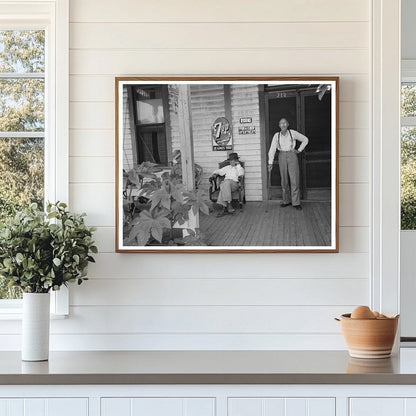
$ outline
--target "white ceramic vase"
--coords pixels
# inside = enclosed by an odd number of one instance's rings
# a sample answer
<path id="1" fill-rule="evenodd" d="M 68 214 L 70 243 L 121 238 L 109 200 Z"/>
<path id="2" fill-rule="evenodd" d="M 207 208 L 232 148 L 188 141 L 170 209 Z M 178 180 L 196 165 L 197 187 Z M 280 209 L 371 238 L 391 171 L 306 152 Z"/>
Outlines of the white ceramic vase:
<path id="1" fill-rule="evenodd" d="M 23 293 L 23 310 L 22 333 L 22 361 L 44 361 L 48 360 L 49 354 L 49 340 L 50 318 L 50 293 Z"/>

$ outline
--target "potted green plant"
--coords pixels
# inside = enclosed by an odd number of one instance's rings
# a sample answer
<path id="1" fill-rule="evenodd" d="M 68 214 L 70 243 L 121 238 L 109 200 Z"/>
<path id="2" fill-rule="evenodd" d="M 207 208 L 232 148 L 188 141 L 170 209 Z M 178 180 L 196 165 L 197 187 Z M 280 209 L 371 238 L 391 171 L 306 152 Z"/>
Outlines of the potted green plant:
<path id="1" fill-rule="evenodd" d="M 85 214 L 70 214 L 65 203 L 59 203 L 53 204 L 49 203 L 46 208 L 46 213 L 39 210 L 36 204 L 32 204 L 25 209 L 16 213 L 14 217 L 9 218 L 0 229 L 0 276 L 5 279 L 8 285 L 18 287 L 23 291 L 22 354 L 22 359 L 26 361 L 40 361 L 48 359 L 49 349 L 49 328 L 50 290 L 59 290 L 61 286 L 75 281 L 80 285 L 86 278 L 88 264 L 95 261 L 91 254 L 98 252 L 93 240 L 93 233 L 94 229 L 87 226 L 84 221 Z"/>
<path id="2" fill-rule="evenodd" d="M 125 243 L 128 244 L 134 243 L 140 246 L 157 244 L 170 245 L 184 245 L 193 246 L 205 244 L 199 231 L 185 226 L 190 219 L 191 212 L 195 215 L 200 211 L 209 216 L 209 209 L 204 200 L 202 190 L 186 190 L 182 181 L 181 177 L 171 172 L 164 172 L 160 177 L 156 177 L 144 183 L 141 188 L 141 195 L 149 200 L 150 208 L 142 210 L 129 224 L 126 233 Z M 186 236 L 182 233 L 186 229 Z"/>

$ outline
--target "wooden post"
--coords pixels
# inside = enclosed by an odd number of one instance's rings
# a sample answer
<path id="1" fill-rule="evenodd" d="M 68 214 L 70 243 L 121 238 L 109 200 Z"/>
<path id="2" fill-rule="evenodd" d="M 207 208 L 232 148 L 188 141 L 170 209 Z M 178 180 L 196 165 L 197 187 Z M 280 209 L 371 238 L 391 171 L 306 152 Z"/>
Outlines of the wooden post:
<path id="1" fill-rule="evenodd" d="M 133 159 L 133 166 L 129 166 L 129 168 L 132 168 L 138 164 L 138 152 L 137 148 L 138 148 L 136 124 L 135 120 L 136 112 L 134 100 L 133 90 L 133 86 L 126 86 L 128 97 L 128 109 L 129 121 L 131 133 L 131 139 Z"/>
<path id="2" fill-rule="evenodd" d="M 195 175 L 193 149 L 193 144 L 192 123 L 190 103 L 190 84 L 178 84 L 178 108 L 179 130 L 181 155 L 182 171 L 182 178 L 185 188 L 190 191 L 195 188 Z M 198 212 L 195 217 L 191 211 L 189 217 L 190 217 L 189 224 L 185 224 L 185 227 L 194 229 L 199 227 L 199 216 Z"/>
<path id="3" fill-rule="evenodd" d="M 178 84 L 178 110 L 179 126 L 180 144 L 182 167 L 182 174 L 183 182 L 187 190 L 193 190 L 195 186 L 194 161 L 193 154 L 192 120 L 190 110 L 190 86 L 186 84 Z"/>

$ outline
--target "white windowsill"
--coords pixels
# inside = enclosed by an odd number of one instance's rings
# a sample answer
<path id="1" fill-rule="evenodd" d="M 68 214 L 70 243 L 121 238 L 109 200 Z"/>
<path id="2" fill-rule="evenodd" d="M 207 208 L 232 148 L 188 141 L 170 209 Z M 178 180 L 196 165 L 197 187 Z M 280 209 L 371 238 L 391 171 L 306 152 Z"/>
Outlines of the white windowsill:
<path id="1" fill-rule="evenodd" d="M 22 311 L 18 312 L 6 309 L 2 309 L 0 315 L 0 321 L 8 320 L 11 321 L 17 321 L 22 320 Z M 52 314 L 50 316 L 51 320 L 59 320 L 66 319 L 70 316 L 68 315 L 50 313 Z"/>

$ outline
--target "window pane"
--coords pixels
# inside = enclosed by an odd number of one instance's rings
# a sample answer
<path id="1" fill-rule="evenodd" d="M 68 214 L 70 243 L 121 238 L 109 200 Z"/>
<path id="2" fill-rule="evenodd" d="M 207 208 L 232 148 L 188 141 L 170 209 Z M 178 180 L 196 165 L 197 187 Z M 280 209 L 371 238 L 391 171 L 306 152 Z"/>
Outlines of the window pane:
<path id="1" fill-rule="evenodd" d="M 44 80 L 38 79 L 0 79 L 0 132 L 21 131 L 44 131 Z"/>
<path id="2" fill-rule="evenodd" d="M 45 30 L 35 31 L 0 30 L 0 72 L 34 73 L 45 72 Z"/>
<path id="3" fill-rule="evenodd" d="M 401 90 L 401 113 L 402 117 L 412 117 L 416 116 L 416 83 L 403 83 Z"/>
<path id="4" fill-rule="evenodd" d="M 401 228 L 404 230 L 412 230 L 416 229 L 416 127 L 402 127 L 401 138 Z"/>
<path id="5" fill-rule="evenodd" d="M 15 211 L 33 202 L 43 206 L 44 192 L 44 140 L 40 138 L 0 138 L 0 224 L 4 223 L 6 219 L 13 215 Z M 0 278 L 0 299 L 15 299 L 21 297 L 21 290 L 14 288 L 9 288 L 4 281 Z"/>
<path id="6" fill-rule="evenodd" d="M 43 73 L 45 72 L 45 31 L 23 30 L 0 30 L 0 73 L 20 74 L 20 77 L 10 78 L 0 78 L 0 132 L 4 133 L 11 132 L 43 132 L 45 116 L 44 102 L 45 98 Z M 5 220 L 24 207 L 34 201 L 43 207 L 44 193 L 44 138 L 4 138 L 0 138 L 0 228 Z M 0 299 L 21 299 L 21 291 L 17 288 L 9 288 L 4 280 L 0 278 Z M 39 78 L 24 75 L 30 73 L 37 73 L 41 74 Z"/>
<path id="7" fill-rule="evenodd" d="M 164 123 L 163 103 L 162 94 L 162 88 L 159 86 L 139 86 L 135 89 L 137 98 L 136 103 L 137 120 L 137 124 L 141 125 L 152 124 L 159 124 Z"/>
<path id="8" fill-rule="evenodd" d="M 44 138 L 0 138 L 0 221 L 13 214 L 13 210 L 26 206 L 32 202 L 36 202 L 41 206 L 43 205 L 44 185 Z"/>

